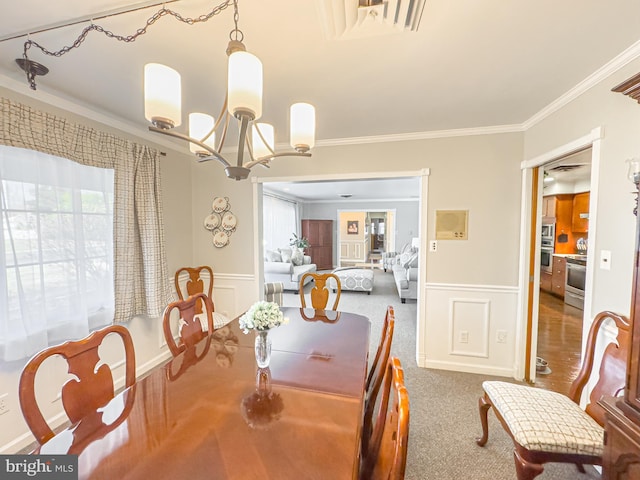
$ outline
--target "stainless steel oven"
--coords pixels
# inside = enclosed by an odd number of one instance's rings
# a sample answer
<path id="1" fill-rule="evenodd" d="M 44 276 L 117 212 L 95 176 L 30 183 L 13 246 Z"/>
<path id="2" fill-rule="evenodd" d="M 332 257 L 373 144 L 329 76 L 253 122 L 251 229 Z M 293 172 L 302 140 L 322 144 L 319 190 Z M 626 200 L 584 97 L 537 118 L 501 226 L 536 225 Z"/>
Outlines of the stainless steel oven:
<path id="1" fill-rule="evenodd" d="M 580 309 L 584 310 L 584 294 L 586 279 L 586 260 L 582 258 L 567 257 L 566 269 L 567 271 L 565 289 L 565 303 Z"/>
<path id="2" fill-rule="evenodd" d="M 554 251 L 553 246 L 549 247 L 541 246 L 541 269 L 548 272 L 552 272 L 553 266 L 553 255 Z"/>

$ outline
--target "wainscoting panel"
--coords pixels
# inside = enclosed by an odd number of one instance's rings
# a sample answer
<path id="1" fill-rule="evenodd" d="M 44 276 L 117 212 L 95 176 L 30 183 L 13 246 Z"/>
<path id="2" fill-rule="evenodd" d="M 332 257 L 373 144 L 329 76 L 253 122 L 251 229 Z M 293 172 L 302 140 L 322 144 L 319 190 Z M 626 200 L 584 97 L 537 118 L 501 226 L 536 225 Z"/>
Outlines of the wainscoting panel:
<path id="1" fill-rule="evenodd" d="M 229 274 L 224 274 L 214 273 L 214 303 L 216 311 L 230 318 L 234 318 L 243 313 L 255 302 L 259 300 L 257 281 L 255 275 Z"/>
<path id="2" fill-rule="evenodd" d="M 488 358 L 489 354 L 489 329 L 490 323 L 489 319 L 490 305 L 490 300 L 486 299 L 458 298 L 450 298 L 449 319 L 450 345 L 449 354 L 453 355 Z"/>
<path id="3" fill-rule="evenodd" d="M 432 284 L 425 284 L 425 302 L 420 317 L 425 328 L 420 330 L 423 336 L 424 351 L 418 352 L 417 358 L 419 365 L 424 367 L 510 377 L 515 377 L 515 339 L 518 298 L 518 287 L 485 285 Z"/>

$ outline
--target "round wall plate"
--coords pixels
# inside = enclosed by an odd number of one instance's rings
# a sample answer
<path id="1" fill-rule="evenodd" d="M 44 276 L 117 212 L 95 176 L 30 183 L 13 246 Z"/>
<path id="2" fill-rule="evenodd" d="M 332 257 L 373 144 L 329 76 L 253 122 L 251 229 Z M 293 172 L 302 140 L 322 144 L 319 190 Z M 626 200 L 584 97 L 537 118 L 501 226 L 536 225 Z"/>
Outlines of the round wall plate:
<path id="1" fill-rule="evenodd" d="M 227 233 L 226 232 L 222 230 L 217 230 L 219 231 L 214 232 L 213 236 L 213 240 L 212 240 L 215 247 L 220 248 L 221 248 L 227 245 L 229 241 L 229 237 Z"/>
<path id="2" fill-rule="evenodd" d="M 221 220 L 219 215 L 216 213 L 211 213 L 211 214 L 207 216 L 204 220 L 204 226 L 206 230 L 212 231 L 216 229 L 220 224 Z"/>
<path id="3" fill-rule="evenodd" d="M 220 213 L 228 209 L 229 207 L 229 201 L 227 197 L 215 197 L 212 203 L 212 208 L 214 212 Z"/>
<path id="4" fill-rule="evenodd" d="M 222 228 L 226 231 L 234 231 L 237 225 L 237 219 L 235 215 L 231 212 L 227 212 L 223 215 L 221 224 Z"/>

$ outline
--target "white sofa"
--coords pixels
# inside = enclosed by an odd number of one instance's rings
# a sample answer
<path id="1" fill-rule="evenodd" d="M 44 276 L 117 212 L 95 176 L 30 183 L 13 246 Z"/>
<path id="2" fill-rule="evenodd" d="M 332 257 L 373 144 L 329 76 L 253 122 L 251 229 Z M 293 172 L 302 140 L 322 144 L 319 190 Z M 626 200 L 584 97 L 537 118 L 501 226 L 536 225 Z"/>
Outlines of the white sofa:
<path id="1" fill-rule="evenodd" d="M 392 267 L 392 270 L 398 293 L 402 303 L 406 303 L 406 299 L 417 299 L 418 269 L 418 250 L 406 252 L 399 256 L 396 262 Z"/>
<path id="2" fill-rule="evenodd" d="M 286 247 L 273 250 L 268 250 L 265 252 L 264 273 L 264 279 L 265 283 L 276 282 L 282 282 L 285 290 L 293 290 L 298 292 L 300 279 L 303 274 L 310 272 L 316 272 L 317 269 L 315 264 L 311 263 L 311 256 L 303 255 L 301 250 Z M 305 285 L 311 281 L 311 277 L 305 278 Z"/>

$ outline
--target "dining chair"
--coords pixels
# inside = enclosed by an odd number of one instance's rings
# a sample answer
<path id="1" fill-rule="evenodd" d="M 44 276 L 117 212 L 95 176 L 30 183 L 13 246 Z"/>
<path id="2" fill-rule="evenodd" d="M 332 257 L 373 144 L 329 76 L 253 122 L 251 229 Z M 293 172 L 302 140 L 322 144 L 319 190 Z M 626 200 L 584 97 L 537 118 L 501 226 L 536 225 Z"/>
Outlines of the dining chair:
<path id="1" fill-rule="evenodd" d="M 112 325 L 96 331 L 85 338 L 75 341 L 69 341 L 60 345 L 48 347 L 31 358 L 22 371 L 19 382 L 19 398 L 21 410 L 28 426 L 39 444 L 43 444 L 54 436 L 54 432 L 47 423 L 37 403 L 35 383 L 38 370 L 44 361 L 54 356 L 62 356 L 68 364 L 68 373 L 74 377 L 65 382 L 61 389 L 62 404 L 70 422 L 74 424 L 90 414 L 113 398 L 115 394 L 112 370 L 108 364 L 101 362 L 99 348 L 107 335 L 114 334 L 120 337 L 124 346 L 125 364 L 125 388 L 135 384 L 135 351 L 129 330 L 120 325 Z"/>
<path id="2" fill-rule="evenodd" d="M 322 274 L 313 272 L 307 272 L 301 276 L 299 284 L 300 286 L 299 292 L 301 300 L 301 304 L 302 308 L 306 308 L 305 294 L 304 290 L 305 280 L 308 277 L 312 277 L 314 284 L 310 292 L 311 306 L 316 310 L 325 310 L 328 304 L 330 295 L 330 290 L 334 289 L 335 299 L 331 310 L 336 310 L 340 299 L 341 291 L 341 285 L 339 277 L 333 273 L 326 273 Z M 327 284 L 328 279 L 332 279 L 335 283 L 330 288 Z"/>
<path id="3" fill-rule="evenodd" d="M 281 306 L 283 305 L 284 282 L 265 282 L 264 285 L 264 300 L 270 302 L 274 302 Z"/>
<path id="4" fill-rule="evenodd" d="M 381 338 L 365 384 L 365 397 L 364 408 L 363 429 L 361 439 L 361 452 L 366 452 L 368 448 L 368 443 L 372 434 L 372 430 L 374 418 L 374 413 L 390 355 L 391 346 L 393 338 L 395 322 L 394 308 L 388 305 L 382 329 Z"/>
<path id="5" fill-rule="evenodd" d="M 205 293 L 213 304 L 213 292 L 214 276 L 211 267 L 205 265 L 196 267 L 182 267 L 175 272 L 174 279 L 175 288 L 180 300 L 184 300 L 189 297 L 198 293 Z M 202 314 L 204 305 L 200 300 L 196 306 L 196 314 Z"/>
<path id="6" fill-rule="evenodd" d="M 498 381 L 486 381 L 482 384 L 484 393 L 479 400 L 479 409 L 483 435 L 475 440 L 479 446 L 484 446 L 488 439 L 488 410 L 492 407 L 498 419 L 513 441 L 515 465 L 518 480 L 531 480 L 544 471 L 543 464 L 551 462 L 575 464 L 580 472 L 584 472 L 583 464 L 602 465 L 604 444 L 604 410 L 597 402 L 603 395 L 616 397 L 624 388 L 630 331 L 629 319 L 611 312 L 601 312 L 594 319 L 589 332 L 581 369 L 571 386 L 568 396 L 540 388 Z M 617 338 L 606 345 L 598 368 L 594 369 L 596 346 L 601 328 L 611 319 L 617 327 Z M 590 393 L 585 410 L 579 406 L 585 384 L 593 384 L 597 376 L 597 381 Z"/>
<path id="7" fill-rule="evenodd" d="M 178 300 L 171 303 L 165 308 L 163 315 L 163 329 L 166 342 L 171 352 L 174 357 L 199 342 L 199 341 L 212 333 L 214 329 L 213 318 L 213 304 L 210 298 L 204 293 L 197 293 L 184 300 Z M 171 327 L 171 317 L 174 310 L 178 310 L 179 316 L 178 341 L 175 340 Z M 200 305 L 205 305 L 205 312 L 197 313 Z"/>
<path id="8" fill-rule="evenodd" d="M 410 412 L 408 392 L 405 386 L 403 370 L 399 358 L 391 357 L 385 365 L 384 386 L 380 403 L 371 438 L 367 450 L 363 453 L 359 475 L 359 480 L 403 480 L 405 474 L 408 444 L 409 424 L 409 416 Z"/>

